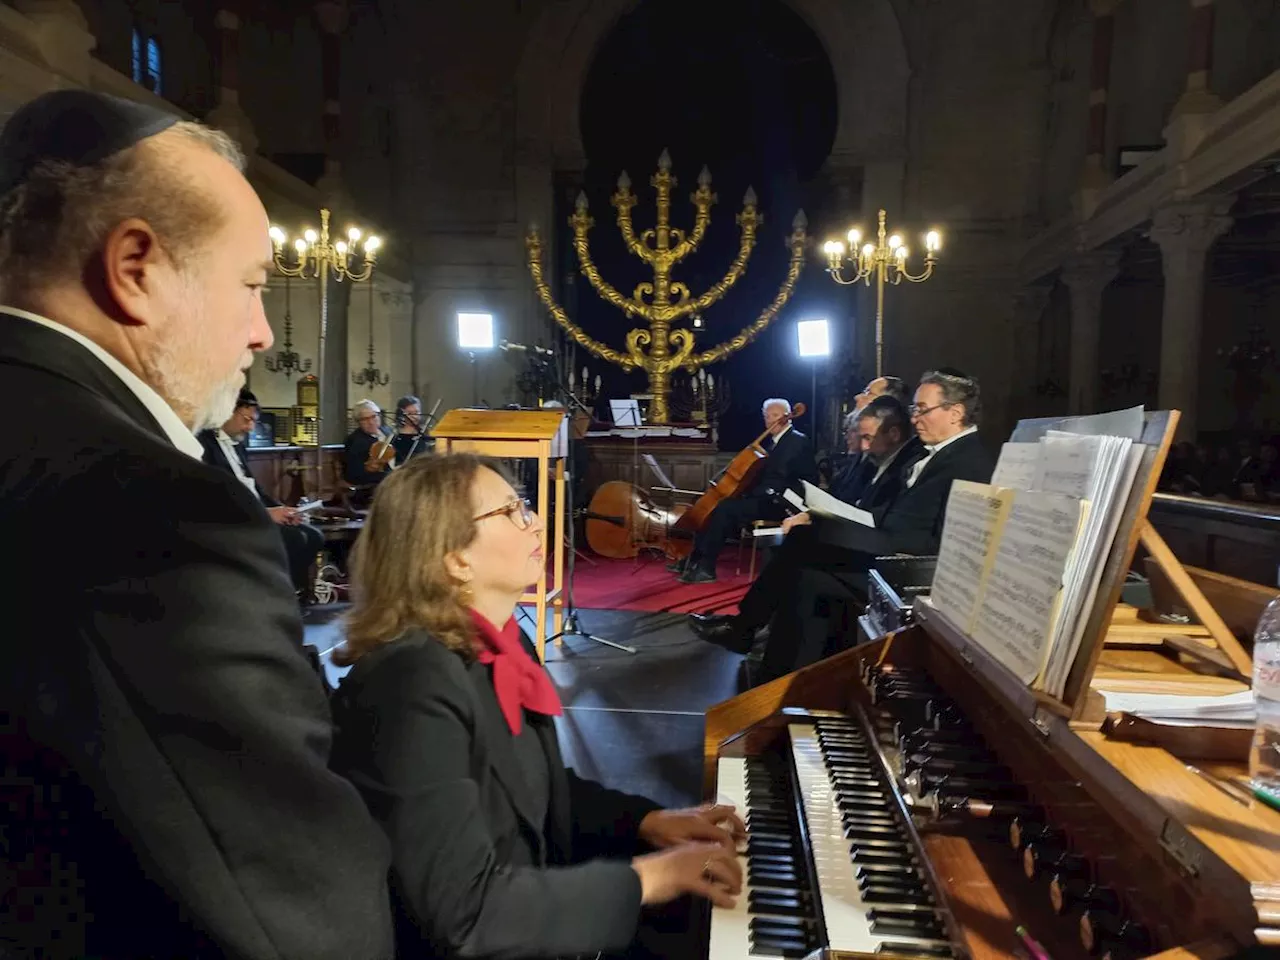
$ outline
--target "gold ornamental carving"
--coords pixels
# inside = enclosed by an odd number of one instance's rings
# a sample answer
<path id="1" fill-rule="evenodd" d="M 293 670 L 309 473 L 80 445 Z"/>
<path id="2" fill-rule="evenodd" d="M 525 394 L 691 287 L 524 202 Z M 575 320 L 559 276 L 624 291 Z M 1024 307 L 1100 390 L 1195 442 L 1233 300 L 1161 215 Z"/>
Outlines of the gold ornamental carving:
<path id="1" fill-rule="evenodd" d="M 773 301 L 737 335 L 709 349 L 695 353 L 695 331 L 674 323 L 701 313 L 722 298 L 744 273 L 763 220 L 754 190 L 748 189 L 736 221 L 740 229 L 739 251 L 722 279 L 696 297 L 685 284 L 671 279 L 672 268 L 698 249 L 710 222 L 710 209 L 717 199 L 711 188 L 711 176 L 704 166 L 691 199 L 695 209 L 693 228 L 688 232 L 670 224 L 671 193 L 677 182 L 668 153 L 664 150 L 650 183 L 656 191 L 656 226 L 636 234 L 631 213 L 638 202 L 625 171 L 610 201 L 617 212 L 617 226 L 629 251 L 653 268 L 653 280 L 639 283 L 628 298 L 603 279 L 590 254 L 588 234 L 594 222 L 588 212 L 586 194 L 579 193 L 574 214 L 569 219 L 581 272 L 600 296 L 628 317 L 644 320 L 648 325 L 627 332 L 624 352 L 593 339 L 567 316 L 544 279 L 541 240 L 535 225 L 526 239 L 528 267 L 541 302 L 570 337 L 590 353 L 627 371 L 641 369 L 648 373 L 652 423 L 669 422 L 670 374 L 681 367 L 691 374 L 742 349 L 764 330 L 790 298 L 804 265 L 807 222 L 803 211 L 797 212 L 787 244 L 791 255 L 786 276 Z"/>

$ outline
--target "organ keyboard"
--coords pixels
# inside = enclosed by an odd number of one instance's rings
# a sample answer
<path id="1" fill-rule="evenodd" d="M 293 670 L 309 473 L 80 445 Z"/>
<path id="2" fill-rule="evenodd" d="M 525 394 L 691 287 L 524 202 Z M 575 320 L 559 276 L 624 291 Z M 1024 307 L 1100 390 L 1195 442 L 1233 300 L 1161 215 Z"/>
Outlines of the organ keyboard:
<path id="1" fill-rule="evenodd" d="M 1232 957 L 1251 944 L 1280 945 L 1280 814 L 1232 800 L 1163 749 L 1109 741 L 1095 725 L 1044 713 L 1024 688 L 1012 686 L 961 641 L 926 605 L 917 624 L 893 639 L 863 645 L 714 707 L 707 718 L 708 794 L 743 811 L 751 841 L 743 853 L 744 889 L 734 910 L 710 909 L 709 956 L 714 960 L 802 958 L 818 950 L 843 957 L 994 958 L 1026 955 L 1015 928 L 1023 924 L 1053 958 Z"/>

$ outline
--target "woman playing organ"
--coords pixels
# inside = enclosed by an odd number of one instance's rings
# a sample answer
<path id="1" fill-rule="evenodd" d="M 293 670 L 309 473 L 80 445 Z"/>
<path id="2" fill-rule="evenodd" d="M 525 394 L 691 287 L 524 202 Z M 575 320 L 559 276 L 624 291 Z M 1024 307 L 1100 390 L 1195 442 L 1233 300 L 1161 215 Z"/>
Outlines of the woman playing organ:
<path id="1" fill-rule="evenodd" d="M 520 596 L 543 568 L 543 525 L 498 467 L 471 455 L 411 459 L 382 482 L 354 554 L 355 602 L 338 662 L 354 665 L 334 698 L 334 766 L 360 788 L 368 807 L 390 837 L 400 956 L 545 957 L 625 951 L 636 937 L 644 906 L 665 904 L 690 893 L 729 906 L 742 884 L 735 849 L 745 832 L 741 821 L 728 806 L 673 811 L 575 776 L 562 762 L 552 718 L 562 712 L 557 693 L 512 617 Z"/>

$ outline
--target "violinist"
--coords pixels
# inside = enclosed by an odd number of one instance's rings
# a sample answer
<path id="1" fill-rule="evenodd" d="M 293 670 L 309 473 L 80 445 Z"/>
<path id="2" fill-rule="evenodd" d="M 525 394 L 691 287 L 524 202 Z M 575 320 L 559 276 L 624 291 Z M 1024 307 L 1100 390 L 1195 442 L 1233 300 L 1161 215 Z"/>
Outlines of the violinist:
<path id="1" fill-rule="evenodd" d="M 756 520 L 781 519 L 785 511 L 779 500 L 782 494 L 788 488 L 802 494 L 801 480 L 817 484 L 819 480 L 813 446 L 809 439 L 791 425 L 791 405 L 786 399 L 766 399 L 762 409 L 767 435 L 762 445 L 768 455 L 756 482 L 744 495 L 719 502 L 694 541 L 694 550 L 684 562 L 671 567 L 685 583 L 715 582 L 718 555 L 728 537 Z"/>
<path id="2" fill-rule="evenodd" d="M 397 402 L 395 417 L 396 432 L 391 441 L 395 452 L 395 466 L 400 466 L 411 457 L 430 452 L 434 449 L 434 439 L 428 434 L 423 426 L 422 406 L 420 398 L 412 395 L 407 395 L 400 398 Z"/>
<path id="3" fill-rule="evenodd" d="M 344 446 L 344 479 L 353 486 L 370 488 L 379 484 L 394 463 L 395 448 L 391 445 L 392 435 L 382 428 L 382 410 L 374 401 L 365 398 L 352 408 L 357 427 L 346 439 Z"/>

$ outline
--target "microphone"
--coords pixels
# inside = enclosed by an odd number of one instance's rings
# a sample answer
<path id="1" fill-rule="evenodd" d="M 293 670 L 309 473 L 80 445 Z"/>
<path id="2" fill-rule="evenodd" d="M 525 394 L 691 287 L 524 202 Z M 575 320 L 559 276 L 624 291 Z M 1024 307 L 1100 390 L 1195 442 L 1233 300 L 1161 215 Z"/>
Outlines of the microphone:
<path id="1" fill-rule="evenodd" d="M 511 342 L 506 340 L 499 341 L 499 349 L 505 352 L 523 352 L 532 354 L 538 356 L 543 356 L 550 357 L 555 355 L 552 350 L 536 345 L 529 345 Z"/>

